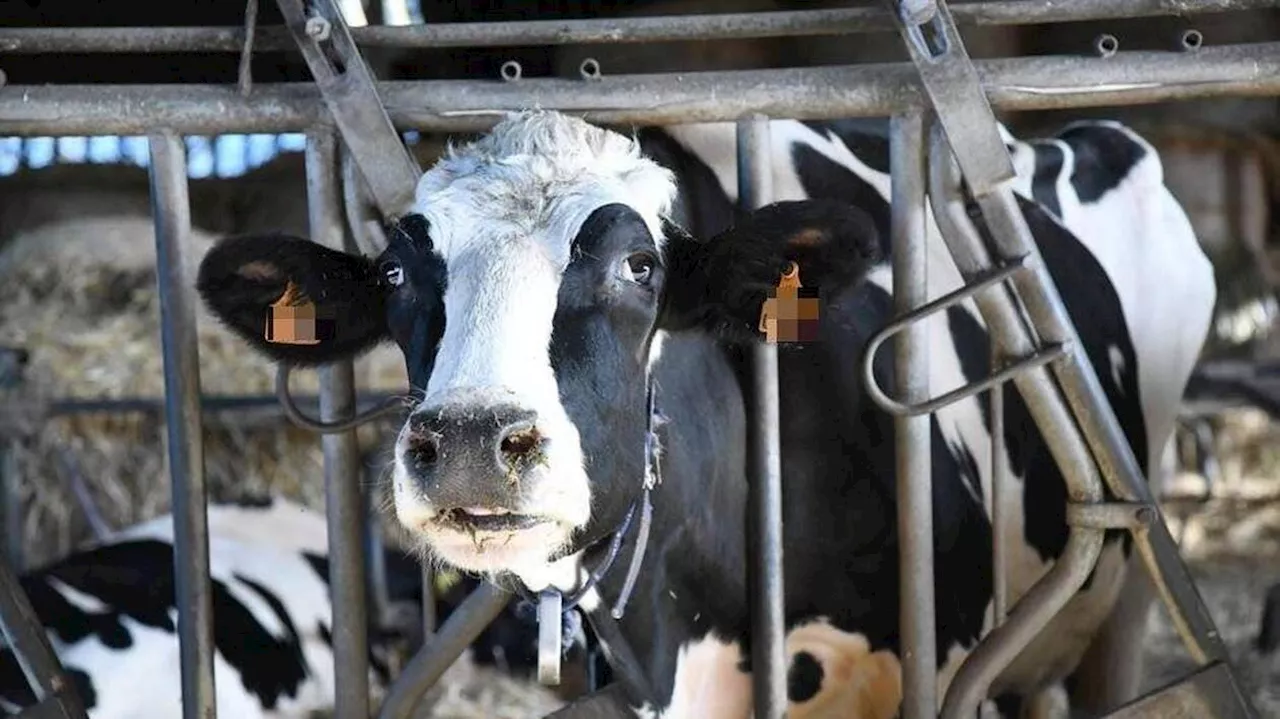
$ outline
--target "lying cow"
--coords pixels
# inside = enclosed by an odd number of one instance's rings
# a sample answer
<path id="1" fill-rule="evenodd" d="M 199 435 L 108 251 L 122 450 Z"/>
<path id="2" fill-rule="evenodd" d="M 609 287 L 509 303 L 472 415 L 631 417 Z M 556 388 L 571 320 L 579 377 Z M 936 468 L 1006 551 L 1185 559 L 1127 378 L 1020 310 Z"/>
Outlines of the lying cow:
<path id="1" fill-rule="evenodd" d="M 335 699 L 325 515 L 278 497 L 268 501 L 209 506 L 209 517 L 217 715 L 242 719 L 257 717 L 308 717 L 316 710 L 331 710 Z M 165 515 L 120 532 L 106 542 L 24 575 L 20 581 L 92 719 L 168 719 L 181 715 L 181 681 L 174 592 L 172 516 Z M 535 630 L 512 617 L 504 617 L 477 641 L 477 658 L 490 658 L 505 651 L 516 671 L 530 671 L 532 664 L 522 651 L 537 640 Z M 371 633 L 370 678 L 375 689 L 385 689 L 392 676 L 388 662 L 420 638 L 418 625 Z M 406 553 L 386 549 L 390 600 L 404 609 L 421 603 L 421 569 Z M 35 700 L 11 651 L 0 653 L 0 712 L 7 716 Z M 447 617 L 454 604 L 437 603 L 437 610 Z M 397 616 L 421 616 L 418 611 L 400 611 Z"/>
<path id="2" fill-rule="evenodd" d="M 758 341 L 761 306 L 788 261 L 797 262 L 803 285 L 821 290 L 819 341 L 779 347 L 790 716 L 891 717 L 900 705 L 899 575 L 892 419 L 868 399 L 858 372 L 865 341 L 891 318 L 887 142 L 854 123 L 772 122 L 773 188 L 780 202 L 732 220 L 735 179 L 733 125 L 688 126 L 640 133 L 638 140 L 554 112 L 527 112 L 508 117 L 478 142 L 454 149 L 420 179 L 416 206 L 379 257 L 370 260 L 285 236 L 228 238 L 205 256 L 197 284 L 207 306 L 258 351 L 282 362 L 312 365 L 344 359 L 390 339 L 404 351 L 410 382 L 423 398 L 406 422 L 395 447 L 394 506 L 398 520 L 442 561 L 467 570 L 514 575 L 528 592 L 553 587 L 585 608 L 618 601 L 637 536 L 633 521 L 614 566 L 591 586 L 615 534 L 646 495 L 653 503 L 648 545 L 620 628 L 638 655 L 656 694 L 641 707 L 611 691 L 612 703 L 650 716 L 746 719 L 750 708 L 750 597 L 746 568 L 747 419 L 753 394 L 745 346 Z M 1154 469 L 1169 439 L 1183 388 L 1207 331 L 1215 293 L 1213 274 L 1182 211 L 1163 185 L 1160 161 L 1149 145 L 1122 125 L 1094 122 L 1074 125 L 1052 139 L 1029 144 L 1009 139 L 1020 205 L 1140 465 Z M 986 398 L 971 398 L 938 411 L 932 421 L 939 697 L 989 625 L 992 596 L 992 527 L 983 499 L 990 494 L 990 418 Z M 1017 391 L 1005 392 L 1006 463 L 1012 476 L 1004 572 L 1013 603 L 1060 557 L 1067 536 L 1065 482 Z M 1077 595 L 990 689 L 1008 713 L 1068 678 L 1116 600 L 1132 546 L 1121 532 L 1110 532 L 1097 567 Z M 930 324 L 930 383 L 935 394 L 987 374 L 989 345 L 982 318 L 968 303 L 935 316 Z M 319 343 L 273 344 L 263 340 L 264 312 L 288 287 L 317 306 Z M 930 221 L 930 295 L 958 287 L 959 276 Z M 874 366 L 881 386 L 889 386 L 894 361 L 886 350 Z M 645 452 L 650 429 L 661 436 L 661 452 Z"/>

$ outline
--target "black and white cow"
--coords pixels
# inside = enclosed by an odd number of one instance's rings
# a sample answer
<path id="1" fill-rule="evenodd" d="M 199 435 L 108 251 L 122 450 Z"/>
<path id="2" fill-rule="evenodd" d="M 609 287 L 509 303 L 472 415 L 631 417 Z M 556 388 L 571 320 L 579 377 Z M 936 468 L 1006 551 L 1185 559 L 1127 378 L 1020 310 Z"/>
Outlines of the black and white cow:
<path id="1" fill-rule="evenodd" d="M 762 303 L 789 259 L 824 299 L 819 342 L 779 347 L 790 716 L 891 717 L 899 708 L 899 583 L 892 422 L 865 394 L 858 370 L 865 341 L 891 318 L 887 141 L 865 123 L 772 122 L 774 190 L 780 202 L 736 219 L 733 125 L 684 126 L 627 137 L 555 112 L 515 113 L 477 142 L 453 149 L 419 181 L 416 207 L 378 259 L 354 256 L 284 236 L 229 238 L 206 255 L 197 285 L 207 305 L 257 350 L 282 361 L 311 365 L 350 357 L 388 339 L 402 347 L 419 404 L 398 436 L 394 478 L 395 516 L 443 562 L 471 571 L 512 574 L 529 590 L 581 587 L 642 492 L 650 385 L 664 420 L 648 547 L 622 627 L 653 683 L 656 704 L 631 708 L 643 716 L 746 719 L 751 705 L 745 520 L 750 368 L 744 348 L 755 341 Z M 1018 173 L 1019 202 L 1128 438 L 1144 468 L 1155 468 L 1170 438 L 1182 390 L 1208 328 L 1215 292 L 1213 274 L 1180 207 L 1163 185 L 1160 161 L 1149 144 L 1119 124 L 1093 121 L 1031 144 L 1008 140 Z M 985 399 L 971 399 L 943 409 L 932 420 L 939 692 L 989 625 L 991 597 L 990 420 Z M 1064 482 L 1019 395 L 1005 393 L 1007 463 L 1020 491 L 1011 491 L 1004 571 L 1013 602 L 1052 565 L 1066 541 Z M 1119 593 L 1128 543 L 1112 535 L 1089 582 L 990 690 L 1015 707 L 1070 675 Z M 942 392 L 988 372 L 988 346 L 983 321 L 970 303 L 937 316 L 929 325 L 932 391 Z M 316 345 L 272 345 L 263 340 L 264 313 L 291 282 L 325 317 Z M 958 287 L 958 274 L 930 221 L 930 295 Z M 618 599 L 625 572 L 615 568 L 585 594 L 582 607 Z M 881 385 L 890 386 L 892 359 L 886 351 L 875 366 Z M 634 530 L 622 541 L 622 558 L 633 552 Z"/>
<path id="2" fill-rule="evenodd" d="M 313 711 L 333 708 L 334 690 L 326 526 L 324 514 L 275 496 L 236 504 L 211 505 L 208 509 L 215 655 L 215 678 L 218 716 L 233 717 L 308 717 Z M 109 540 L 24 575 L 20 582 L 92 719 L 168 719 L 181 715 L 181 682 L 174 577 L 172 516 L 165 515 L 119 532 Z M 422 571 L 408 554 L 386 550 L 392 601 L 420 603 Z M 7 649 L 0 653 L 0 714 L 8 716 L 34 699 L 13 654 Z M 371 680 L 375 687 L 385 687 L 390 678 L 386 661 L 417 628 L 372 634 Z"/>

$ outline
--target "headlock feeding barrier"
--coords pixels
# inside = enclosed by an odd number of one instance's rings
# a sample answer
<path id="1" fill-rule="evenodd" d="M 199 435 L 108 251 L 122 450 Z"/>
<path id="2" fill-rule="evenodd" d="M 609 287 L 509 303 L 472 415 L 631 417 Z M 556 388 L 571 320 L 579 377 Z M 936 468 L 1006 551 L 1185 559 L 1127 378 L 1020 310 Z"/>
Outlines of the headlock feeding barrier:
<path id="1" fill-rule="evenodd" d="M 56 85 L 0 87 L 0 136 L 147 135 L 155 225 L 173 510 L 184 718 L 215 716 L 212 625 L 194 289 L 182 274 L 185 239 L 190 229 L 184 135 L 304 132 L 311 239 L 331 247 L 378 247 L 376 222 L 351 227 L 352 207 L 389 221 L 408 210 L 421 169 L 403 145 L 403 131 L 472 132 L 491 126 L 504 111 L 537 107 L 574 112 L 594 122 L 652 124 L 737 121 L 740 203 L 751 209 L 771 201 L 767 119 L 889 116 L 895 321 L 873 338 L 862 372 L 875 402 L 895 416 L 902 596 L 914 598 L 900 607 L 905 719 L 973 717 L 990 684 L 1081 586 L 1097 561 L 1106 529 L 1129 531 L 1158 596 L 1199 669 L 1185 679 L 1115 711 L 1114 717 L 1254 716 L 1232 673 L 1226 651 L 1052 283 L 1012 194 L 1013 168 L 992 111 L 1079 108 L 1228 96 L 1280 95 L 1280 42 L 1204 47 L 1195 35 L 1183 34 L 1184 52 L 1117 52 L 1103 37 L 1095 57 L 1042 56 L 972 61 L 956 25 L 1021 25 L 1267 9 L 1280 3 L 1251 0 L 998 0 L 949 6 L 942 0 L 888 0 L 878 6 L 762 13 L 426 25 L 348 27 L 333 0 L 277 0 L 287 28 L 0 28 L 0 54 L 96 53 L 301 51 L 315 83 L 259 84 L 248 94 L 223 85 Z M 964 663 L 940 703 L 936 686 L 929 415 L 957 399 L 989 391 L 999 452 L 1002 393 L 1010 381 L 1025 400 L 1067 482 L 1069 540 L 1050 571 L 1012 607 L 997 570 L 994 627 Z M 520 78 L 519 66 L 503 68 L 506 82 L 475 80 L 377 82 L 362 58 L 361 47 L 485 47 L 840 35 L 897 29 L 910 63 L 614 76 L 584 62 L 582 79 Z M 368 718 L 366 529 L 355 424 L 397 409 L 390 401 L 358 414 L 352 364 L 341 361 L 322 369 L 318 420 L 300 409 L 288 392 L 288 369 L 280 370 L 278 389 L 288 417 L 323 434 L 338 718 Z M 751 422 L 754 555 L 753 677 L 756 717 L 782 717 L 786 706 L 777 349 L 763 342 L 756 347 L 756 412 Z M 997 363 L 988 379 L 935 398 L 929 395 L 924 317 L 969 298 L 975 300 L 989 330 Z M 376 716 L 403 719 L 510 598 L 509 592 L 485 583 L 437 630 L 396 680 Z M 0 561 L 0 621 L 39 702 L 24 717 L 85 716 L 7 563 Z M 929 303 L 924 281 L 926 196 L 966 287 Z M 604 608 L 588 617 L 622 680 L 644 687 L 645 675 Z M 891 337 L 896 360 L 894 393 L 876 386 L 869 359 Z M 966 210 L 962 179 L 989 225 L 992 243 L 982 240 Z M 996 473 L 993 494 L 1010 480 Z"/>

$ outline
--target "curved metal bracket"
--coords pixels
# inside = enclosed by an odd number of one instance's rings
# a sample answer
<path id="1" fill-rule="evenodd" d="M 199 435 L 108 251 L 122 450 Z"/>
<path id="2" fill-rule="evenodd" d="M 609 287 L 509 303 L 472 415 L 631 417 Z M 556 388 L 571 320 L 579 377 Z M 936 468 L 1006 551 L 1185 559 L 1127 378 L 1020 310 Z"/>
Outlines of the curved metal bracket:
<path id="1" fill-rule="evenodd" d="M 295 403 L 289 390 L 289 379 L 293 370 L 292 366 L 283 363 L 278 366 L 276 384 L 276 394 L 286 416 L 297 425 L 305 429 L 322 434 L 337 434 L 357 427 L 363 424 L 404 409 L 404 401 L 398 397 L 385 400 L 374 408 L 344 420 L 328 422 L 313 418 L 305 414 Z"/>
<path id="2" fill-rule="evenodd" d="M 874 359 L 882 344 L 914 323 L 957 304 L 987 289 L 1008 279 L 1027 268 L 1030 261 L 1028 256 L 1023 256 L 1010 263 L 984 273 L 976 281 L 926 304 L 890 323 L 872 337 L 867 346 L 863 361 L 863 380 L 872 400 L 885 411 L 893 415 L 912 416 L 934 412 L 958 401 L 1008 381 L 1021 372 L 1045 365 L 1065 355 L 1068 347 L 1060 344 L 1049 345 L 1004 367 L 983 380 L 969 384 L 927 401 L 913 404 L 903 403 L 893 398 L 879 386 L 874 374 Z"/>

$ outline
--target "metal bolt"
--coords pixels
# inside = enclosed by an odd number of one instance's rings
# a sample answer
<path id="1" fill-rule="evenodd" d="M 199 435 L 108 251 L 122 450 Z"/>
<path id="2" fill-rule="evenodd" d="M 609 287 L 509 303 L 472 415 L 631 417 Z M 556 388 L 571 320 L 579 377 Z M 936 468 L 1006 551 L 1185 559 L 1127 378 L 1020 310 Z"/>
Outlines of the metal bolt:
<path id="1" fill-rule="evenodd" d="M 1119 48 L 1119 42 L 1117 38 L 1110 34 L 1101 34 L 1094 40 L 1094 47 L 1095 51 L 1100 57 L 1107 58 L 1115 55 Z"/>
<path id="2" fill-rule="evenodd" d="M 1194 51 L 1201 48 L 1203 41 L 1203 36 L 1200 31 L 1193 29 L 1188 29 L 1182 33 L 1179 39 L 1179 49 L 1183 51 Z"/>
<path id="3" fill-rule="evenodd" d="M 1151 507 L 1145 506 L 1138 509 L 1135 514 L 1135 519 L 1138 524 L 1142 526 L 1146 526 L 1151 524 L 1155 521 L 1156 515 L 1155 510 Z"/>
<path id="4" fill-rule="evenodd" d="M 508 82 L 512 82 L 520 80 L 522 76 L 522 67 L 518 61 L 511 60 L 504 62 L 500 69 L 500 73 L 503 80 Z"/>
<path id="5" fill-rule="evenodd" d="M 331 31 L 331 25 L 325 18 L 318 16 L 312 16 L 306 20 L 304 28 L 305 34 L 309 37 L 319 41 L 323 41 L 328 39 Z"/>
<path id="6" fill-rule="evenodd" d="M 898 0 L 898 13 L 903 23 L 909 26 L 919 26 L 931 21 L 937 13 L 937 6 L 935 0 Z"/>
<path id="7" fill-rule="evenodd" d="M 599 80 L 601 77 L 601 69 L 598 61 L 593 58 L 587 58 L 582 61 L 579 69 L 582 80 Z"/>

